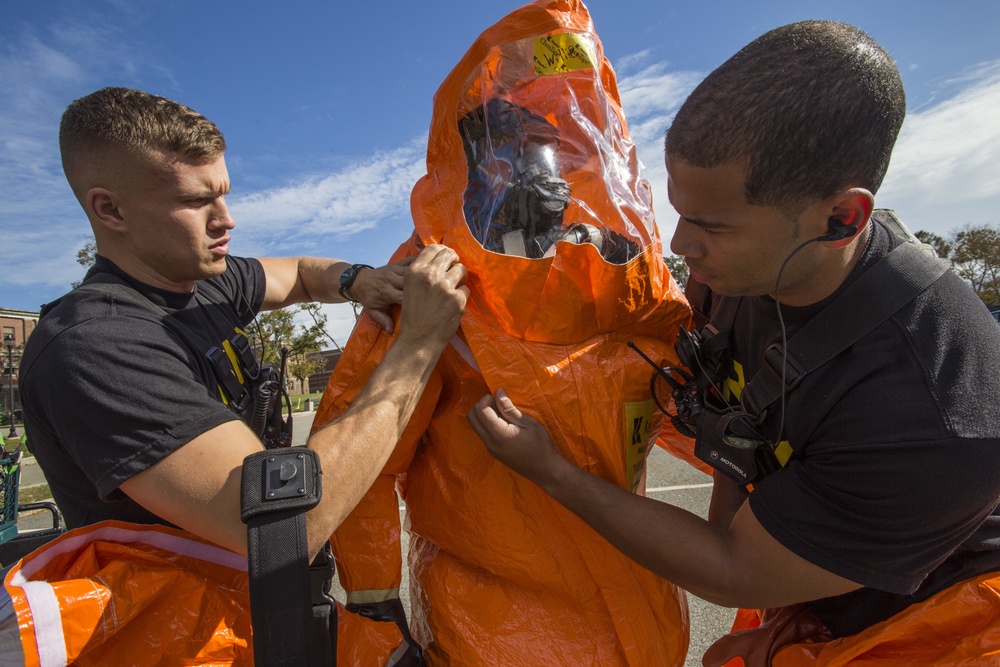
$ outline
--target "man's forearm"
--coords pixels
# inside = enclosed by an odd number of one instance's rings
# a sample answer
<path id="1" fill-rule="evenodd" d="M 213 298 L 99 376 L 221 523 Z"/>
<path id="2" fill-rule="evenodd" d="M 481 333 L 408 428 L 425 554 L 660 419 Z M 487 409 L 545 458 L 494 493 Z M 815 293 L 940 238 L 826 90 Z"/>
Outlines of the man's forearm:
<path id="1" fill-rule="evenodd" d="M 713 489 L 708 516 L 710 522 L 719 526 L 728 528 L 731 524 L 734 517 L 748 497 L 748 493 L 722 473 L 715 471 Z"/>
<path id="2" fill-rule="evenodd" d="M 761 527 L 745 502 L 727 526 L 716 525 L 675 506 L 632 494 L 563 460 L 550 473 L 539 478 L 539 483 L 546 492 L 582 519 L 626 555 L 653 572 L 704 599 L 719 605 L 758 608 L 776 607 L 845 593 L 857 589 L 860 585 L 824 570 L 787 550 Z"/>
<path id="3" fill-rule="evenodd" d="M 731 577 L 735 570 L 735 564 L 730 556 L 726 531 L 681 508 L 628 492 L 567 462 L 546 479 L 539 482 L 542 488 L 557 501 L 582 519 L 627 556 L 653 572 L 704 599 L 724 605 L 732 605 L 735 583 Z"/>
<path id="4" fill-rule="evenodd" d="M 310 257 L 299 257 L 298 262 L 298 270 L 299 278 L 304 288 L 306 295 L 303 301 L 315 301 L 323 303 L 342 303 L 346 299 L 339 294 L 340 276 L 351 264 L 345 260 Z"/>
<path id="5" fill-rule="evenodd" d="M 299 303 L 313 301 L 325 303 L 341 303 L 345 299 L 339 295 L 339 277 L 350 264 L 339 259 L 308 257 L 295 258 L 263 258 L 259 260 L 264 268 L 266 279 L 265 299 L 263 305 L 264 310 L 276 309 Z"/>
<path id="6" fill-rule="evenodd" d="M 351 407 L 341 416 L 311 436 L 307 444 L 320 455 L 323 472 L 323 499 L 320 505 L 309 513 L 307 521 L 311 554 L 315 554 L 366 493 L 388 459 L 414 411 L 426 386 L 440 353 L 425 346 L 410 345 L 398 340 L 390 348 Z"/>
<path id="7" fill-rule="evenodd" d="M 310 550 L 315 554 L 362 498 L 384 466 L 416 408 L 441 353 L 457 329 L 468 297 L 468 290 L 463 284 L 466 272 L 454 250 L 432 243 L 414 259 L 385 267 L 387 273 L 395 275 L 401 292 L 405 283 L 399 335 L 373 373 L 352 406 L 339 418 L 313 435 L 306 444 L 319 454 L 323 471 L 323 501 L 307 515 Z"/>

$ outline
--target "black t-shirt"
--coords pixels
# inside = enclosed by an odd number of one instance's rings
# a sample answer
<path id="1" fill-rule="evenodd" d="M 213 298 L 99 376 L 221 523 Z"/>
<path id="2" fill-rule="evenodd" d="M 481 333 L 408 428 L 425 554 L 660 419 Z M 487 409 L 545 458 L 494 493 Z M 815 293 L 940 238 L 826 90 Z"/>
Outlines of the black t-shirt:
<path id="1" fill-rule="evenodd" d="M 1000 568 L 1000 330 L 977 295 L 951 270 L 927 290 L 833 360 L 813 372 L 787 395 L 783 435 L 777 439 L 781 410 L 773 410 L 763 429 L 774 443 L 786 439 L 795 453 L 785 466 L 757 482 L 748 500 L 755 516 L 768 533 L 794 553 L 827 570 L 867 587 L 848 595 L 816 601 L 809 605 L 837 636 L 853 634 L 958 581 Z M 733 355 L 747 379 L 754 376 L 767 347 L 782 340 L 773 298 L 742 298 L 733 323 Z M 821 303 L 799 308 L 781 306 L 789 338 L 898 242 L 889 230 L 873 220 L 873 232 L 861 261 L 840 291 Z"/>
<path id="2" fill-rule="evenodd" d="M 262 265 L 255 259 L 227 257 L 227 269 L 221 276 L 199 282 L 194 293 L 177 293 L 155 288 L 132 279 L 107 259 L 100 256 L 81 287 L 69 293 L 44 312 L 25 349 L 20 378 L 25 425 L 31 447 L 69 528 L 111 519 L 142 523 L 163 523 L 120 491 L 118 486 L 208 430 L 240 417 L 222 402 L 215 374 L 204 354 L 213 347 L 225 348 L 223 342 L 251 322 L 264 301 L 265 281 Z M 96 281 L 125 283 L 149 300 L 128 299 L 86 286 Z"/>

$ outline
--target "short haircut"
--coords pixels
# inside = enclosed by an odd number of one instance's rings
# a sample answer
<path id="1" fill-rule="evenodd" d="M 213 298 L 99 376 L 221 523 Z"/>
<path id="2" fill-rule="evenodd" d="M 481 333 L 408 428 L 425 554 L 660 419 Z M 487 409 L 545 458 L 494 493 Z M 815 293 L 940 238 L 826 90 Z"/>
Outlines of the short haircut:
<path id="1" fill-rule="evenodd" d="M 746 195 L 748 203 L 777 207 L 793 218 L 810 202 L 828 197 L 844 187 L 863 187 L 875 193 L 883 180 L 905 113 L 905 95 L 898 69 L 889 54 L 866 33 L 848 24 L 830 21 L 805 21 L 776 28 L 750 43 L 709 75 L 688 97 L 666 133 L 665 154 L 703 169 L 736 162 L 746 166 Z"/>
<path id="2" fill-rule="evenodd" d="M 64 170 L 72 185 L 73 176 L 87 161 L 108 151 L 121 152 L 138 157 L 146 157 L 157 151 L 169 152 L 195 162 L 210 162 L 224 154 L 227 145 L 219 128 L 205 117 L 186 106 L 162 97 L 141 91 L 122 87 L 107 87 L 72 102 L 62 116 L 59 133 L 59 140 Z"/>

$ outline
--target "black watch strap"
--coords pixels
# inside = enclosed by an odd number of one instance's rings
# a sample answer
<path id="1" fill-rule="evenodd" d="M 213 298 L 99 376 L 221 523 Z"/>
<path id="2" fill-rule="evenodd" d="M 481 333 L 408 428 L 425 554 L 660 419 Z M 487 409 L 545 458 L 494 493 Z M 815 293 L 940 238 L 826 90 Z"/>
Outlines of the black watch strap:
<path id="1" fill-rule="evenodd" d="M 349 289 L 354 283 L 361 268 L 370 269 L 374 269 L 369 264 L 353 264 L 349 267 L 341 274 L 340 278 L 339 295 L 349 301 L 357 301 L 348 294 Z"/>

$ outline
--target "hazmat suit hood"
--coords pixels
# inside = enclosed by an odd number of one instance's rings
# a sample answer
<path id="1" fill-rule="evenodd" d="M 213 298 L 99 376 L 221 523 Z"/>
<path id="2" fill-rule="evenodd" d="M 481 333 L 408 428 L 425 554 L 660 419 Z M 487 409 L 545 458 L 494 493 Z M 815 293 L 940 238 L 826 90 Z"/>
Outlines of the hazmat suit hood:
<path id="1" fill-rule="evenodd" d="M 568 344 L 636 322 L 663 301 L 666 291 L 678 289 L 663 266 L 661 241 L 655 224 L 649 185 L 639 174 L 640 167 L 621 107 L 615 75 L 582 2 L 568 1 L 526 5 L 482 33 L 436 92 L 427 153 L 427 173 L 414 187 L 410 205 L 420 243 L 442 243 L 456 250 L 469 272 L 469 315 L 509 335 L 532 341 Z"/>

